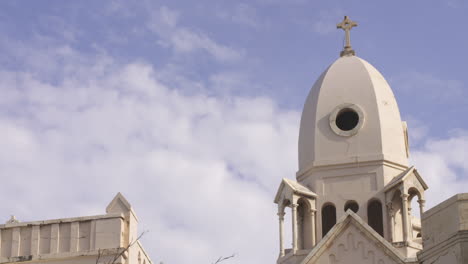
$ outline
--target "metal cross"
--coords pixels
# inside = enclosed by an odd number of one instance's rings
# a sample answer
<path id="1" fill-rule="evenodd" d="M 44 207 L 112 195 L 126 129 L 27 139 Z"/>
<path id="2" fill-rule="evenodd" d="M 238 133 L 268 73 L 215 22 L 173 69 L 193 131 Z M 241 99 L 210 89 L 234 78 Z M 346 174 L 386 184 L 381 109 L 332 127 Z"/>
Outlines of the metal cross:
<path id="1" fill-rule="evenodd" d="M 358 25 L 357 23 L 351 20 L 350 20 L 348 16 L 345 16 L 343 21 L 341 23 L 337 24 L 337 28 L 340 29 L 340 28 L 344 30 L 345 32 L 346 43 L 344 47 L 344 50 L 339 54 L 342 56 L 348 55 L 347 56 L 351 55 L 355 55 L 355 53 L 353 49 L 352 51 L 350 40 L 350 30 Z"/>

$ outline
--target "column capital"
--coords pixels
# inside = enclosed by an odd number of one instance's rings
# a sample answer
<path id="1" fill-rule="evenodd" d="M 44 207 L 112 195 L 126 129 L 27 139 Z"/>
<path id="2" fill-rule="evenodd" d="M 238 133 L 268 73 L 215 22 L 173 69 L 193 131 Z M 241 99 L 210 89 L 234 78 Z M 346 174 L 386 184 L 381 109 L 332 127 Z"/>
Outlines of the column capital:
<path id="1" fill-rule="evenodd" d="M 279 217 L 279 219 L 283 220 L 285 215 L 285 213 L 283 212 L 278 212 L 277 214 Z"/>
<path id="2" fill-rule="evenodd" d="M 420 205 L 424 205 L 426 201 L 427 200 L 422 199 L 418 199 L 417 201 Z"/>
<path id="3" fill-rule="evenodd" d="M 387 202 L 386 205 L 386 207 L 389 213 L 393 218 L 394 214 L 393 202 Z"/>
<path id="4" fill-rule="evenodd" d="M 409 196 L 409 194 L 403 193 L 402 195 L 401 193 L 401 197 L 403 200 L 407 200 Z"/>
<path id="5" fill-rule="evenodd" d="M 278 204 L 278 212 L 284 211 L 285 207 L 282 201 L 279 203 Z"/>
<path id="6" fill-rule="evenodd" d="M 295 210 L 298 206 L 298 204 L 297 203 L 293 203 L 290 205 L 293 210 Z"/>

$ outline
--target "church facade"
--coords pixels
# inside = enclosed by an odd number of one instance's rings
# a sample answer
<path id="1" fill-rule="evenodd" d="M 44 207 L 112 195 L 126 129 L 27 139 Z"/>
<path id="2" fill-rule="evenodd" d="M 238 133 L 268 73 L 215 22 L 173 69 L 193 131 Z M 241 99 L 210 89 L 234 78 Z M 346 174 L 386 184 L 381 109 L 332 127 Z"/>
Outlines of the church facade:
<path id="1" fill-rule="evenodd" d="M 401 120 L 399 109 L 392 91 L 385 79 L 372 65 L 355 55 L 350 43 L 350 29 L 358 25 L 347 17 L 337 27 L 345 30 L 346 43 L 340 57 L 323 72 L 313 86 L 306 100 L 301 119 L 298 149 L 299 167 L 295 180 L 282 179 L 274 201 L 278 205 L 279 227 L 279 251 L 278 264 L 325 264 L 352 263 L 387 264 L 391 263 L 452 264 L 468 263 L 468 194 L 458 194 L 428 211 L 424 211 L 426 183 L 415 167 L 408 164 L 409 150 L 407 124 Z M 284 248 L 284 218 L 289 215 L 292 223 L 292 248 Z M 415 198 L 419 208 L 410 207 Z M 421 218 L 414 216 L 417 209 Z"/>

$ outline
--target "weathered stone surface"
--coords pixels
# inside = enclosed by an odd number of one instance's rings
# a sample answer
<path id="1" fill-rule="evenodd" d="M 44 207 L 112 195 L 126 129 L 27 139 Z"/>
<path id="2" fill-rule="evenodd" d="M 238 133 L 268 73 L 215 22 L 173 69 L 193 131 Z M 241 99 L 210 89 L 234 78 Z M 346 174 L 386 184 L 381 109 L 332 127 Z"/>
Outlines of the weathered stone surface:
<path id="1" fill-rule="evenodd" d="M 49 220 L 29 222 L 9 221 L 5 224 L 0 226 L 0 263 L 18 263 L 27 261 L 29 263 L 46 263 L 95 264 L 100 254 L 100 263 L 106 263 L 117 254 L 125 250 L 128 245 L 137 239 L 137 219 L 128 201 L 119 193 L 107 207 L 107 214 L 103 215 Z M 141 264 L 139 263 L 152 263 L 140 243 L 135 243 L 126 253 L 119 257 L 117 263 Z"/>
<path id="2" fill-rule="evenodd" d="M 424 249 L 419 255 L 420 263 L 442 264 L 442 263 L 457 264 L 468 263 L 468 193 L 463 193 L 454 196 L 434 207 L 424 213 L 422 219 L 423 241 Z"/>

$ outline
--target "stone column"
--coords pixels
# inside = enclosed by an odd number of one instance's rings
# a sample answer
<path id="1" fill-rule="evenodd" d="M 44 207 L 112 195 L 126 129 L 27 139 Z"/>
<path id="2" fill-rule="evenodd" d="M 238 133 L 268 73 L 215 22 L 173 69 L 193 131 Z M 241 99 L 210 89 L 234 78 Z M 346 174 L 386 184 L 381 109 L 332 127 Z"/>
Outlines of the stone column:
<path id="1" fill-rule="evenodd" d="M 419 203 L 420 209 L 419 207 L 420 211 L 420 217 L 422 221 L 422 216 L 424 212 L 424 210 L 425 200 L 421 199 L 420 198 L 417 202 Z"/>
<path id="2" fill-rule="evenodd" d="M 316 243 L 316 223 L 315 219 L 316 213 L 315 215 L 316 210 L 312 209 L 310 210 L 311 224 L 311 235 L 312 247 L 315 247 Z"/>
<path id="3" fill-rule="evenodd" d="M 423 231 L 422 228 L 422 218 L 424 211 L 425 200 L 421 199 L 420 199 L 416 202 L 418 202 L 420 207 L 419 206 L 420 211 L 421 227 L 421 232 L 420 230 L 421 238 L 422 238 Z"/>
<path id="4" fill-rule="evenodd" d="M 395 212 L 394 214 L 393 206 L 391 202 L 390 202 L 386 204 L 387 208 L 388 214 L 390 217 L 389 225 L 390 229 L 390 242 L 395 242 L 395 234 L 394 230 L 395 224 Z"/>
<path id="5" fill-rule="evenodd" d="M 406 245 L 408 241 L 408 230 L 409 232 L 408 223 L 408 197 L 409 195 L 404 193 L 402 195 L 401 193 L 402 202 L 402 206 L 403 228 L 403 240 Z"/>
<path id="6" fill-rule="evenodd" d="M 278 214 L 279 218 L 279 240 L 280 246 L 279 244 L 280 253 L 280 257 L 282 257 L 285 255 L 284 242 L 284 216 L 285 214 L 283 210 L 279 210 Z"/>
<path id="7" fill-rule="evenodd" d="M 298 236 L 297 217 L 297 210 L 298 204 L 291 204 L 292 214 L 292 221 L 293 235 L 292 248 L 293 254 L 295 254 L 298 248 Z"/>
<path id="8" fill-rule="evenodd" d="M 395 214 L 392 209 L 390 213 L 390 225 L 391 241 L 394 242 L 396 241 L 394 241 L 395 235 Z"/>
<path id="9" fill-rule="evenodd" d="M 34 225 L 32 226 L 31 243 L 31 248 L 30 255 L 38 255 L 40 251 L 39 252 L 40 240 L 40 226 L 36 225 Z"/>
<path id="10" fill-rule="evenodd" d="M 50 249 L 50 253 L 55 254 L 59 252 L 59 235 L 60 237 L 59 230 L 59 224 L 52 224 L 51 229 Z"/>
<path id="11" fill-rule="evenodd" d="M 70 252 L 75 252 L 79 251 L 79 222 L 72 222 L 71 225 L 70 245 Z"/>
<path id="12" fill-rule="evenodd" d="M 413 222 L 412 215 L 411 211 L 412 211 L 411 203 L 409 201 L 408 203 L 408 239 L 411 240 L 413 239 Z"/>
<path id="13" fill-rule="evenodd" d="M 12 257 L 16 257 L 19 256 L 20 252 L 20 244 L 21 240 L 20 235 L 20 228 L 18 227 L 14 227 L 12 233 L 11 248 L 11 252 L 10 256 Z"/>

